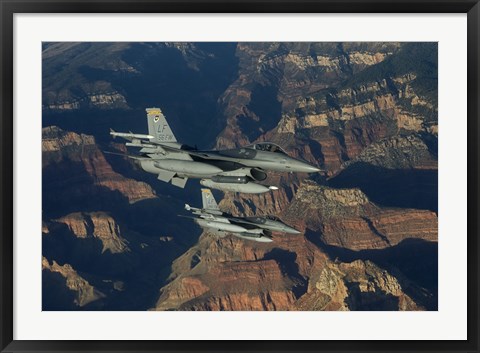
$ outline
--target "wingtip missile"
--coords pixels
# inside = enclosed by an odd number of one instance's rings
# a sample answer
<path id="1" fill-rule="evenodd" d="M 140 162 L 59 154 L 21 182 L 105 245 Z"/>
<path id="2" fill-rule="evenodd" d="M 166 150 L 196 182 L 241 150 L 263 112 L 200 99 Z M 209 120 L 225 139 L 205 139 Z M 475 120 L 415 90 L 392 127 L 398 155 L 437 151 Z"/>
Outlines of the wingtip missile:
<path id="1" fill-rule="evenodd" d="M 114 137 L 123 137 L 129 139 L 129 138 L 146 139 L 153 139 L 154 137 L 155 136 L 144 134 L 140 134 L 130 133 L 117 132 L 112 129 L 110 129 L 110 135 L 112 135 Z"/>

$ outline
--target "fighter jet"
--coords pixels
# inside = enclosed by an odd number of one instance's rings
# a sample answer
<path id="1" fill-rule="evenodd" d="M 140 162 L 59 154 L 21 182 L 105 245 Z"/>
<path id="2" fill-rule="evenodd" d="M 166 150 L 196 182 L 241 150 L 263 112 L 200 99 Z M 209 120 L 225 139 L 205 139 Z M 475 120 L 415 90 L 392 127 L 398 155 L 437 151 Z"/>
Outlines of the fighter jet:
<path id="1" fill-rule="evenodd" d="M 272 232 L 279 232 L 293 234 L 300 234 L 300 232 L 284 223 L 278 218 L 274 216 L 257 217 L 236 217 L 221 211 L 210 189 L 201 189 L 202 193 L 202 202 L 203 206 L 201 209 L 192 207 L 186 203 L 185 209 L 192 212 L 196 217 L 186 216 L 181 217 L 192 218 L 199 226 L 208 231 L 223 237 L 229 233 L 237 237 L 251 240 L 259 242 L 272 242 Z"/>
<path id="2" fill-rule="evenodd" d="M 147 108 L 148 134 L 124 133 L 111 130 L 110 134 L 115 137 L 121 137 L 129 141 L 126 146 L 140 148 L 139 155 L 124 155 L 135 160 L 144 171 L 158 175 L 158 179 L 165 182 L 170 182 L 175 186 L 183 188 L 189 178 L 199 178 L 202 185 L 207 187 L 224 191 L 247 193 L 262 193 L 278 188 L 255 183 L 267 179 L 267 170 L 282 172 L 303 172 L 307 173 L 320 172 L 319 168 L 308 163 L 291 157 L 279 146 L 270 142 L 262 142 L 239 148 L 222 150 L 203 151 L 178 143 L 165 117 L 160 108 Z"/>

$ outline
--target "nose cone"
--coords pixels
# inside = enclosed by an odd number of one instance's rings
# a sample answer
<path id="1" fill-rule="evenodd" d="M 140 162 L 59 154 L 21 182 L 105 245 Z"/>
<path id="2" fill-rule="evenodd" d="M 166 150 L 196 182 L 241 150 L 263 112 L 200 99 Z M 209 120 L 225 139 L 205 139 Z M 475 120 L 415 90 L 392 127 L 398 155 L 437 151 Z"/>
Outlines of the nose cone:
<path id="1" fill-rule="evenodd" d="M 307 173 L 314 173 L 319 172 L 322 170 L 312 165 L 309 165 L 305 167 L 307 171 Z"/>
<path id="2" fill-rule="evenodd" d="M 293 166 L 294 171 L 298 172 L 311 173 L 319 172 L 322 170 L 321 169 L 306 162 L 300 161 L 296 161 Z"/>
<path id="3" fill-rule="evenodd" d="M 301 234 L 301 232 L 291 227 L 287 226 L 285 226 L 285 233 L 292 234 Z"/>

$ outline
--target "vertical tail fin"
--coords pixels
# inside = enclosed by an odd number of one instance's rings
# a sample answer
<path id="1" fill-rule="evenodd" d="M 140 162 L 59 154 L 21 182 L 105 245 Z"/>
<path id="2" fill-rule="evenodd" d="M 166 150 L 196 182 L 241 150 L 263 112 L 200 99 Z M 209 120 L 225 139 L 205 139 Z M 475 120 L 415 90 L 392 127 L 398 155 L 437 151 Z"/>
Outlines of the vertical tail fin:
<path id="1" fill-rule="evenodd" d="M 210 189 L 201 189 L 202 193 L 202 199 L 203 209 L 214 210 L 219 210 L 218 204 L 217 203 Z"/>
<path id="2" fill-rule="evenodd" d="M 148 127 L 148 134 L 154 136 L 153 141 L 158 142 L 164 142 L 168 143 L 177 142 L 175 137 L 160 108 L 146 108 L 147 115 Z"/>

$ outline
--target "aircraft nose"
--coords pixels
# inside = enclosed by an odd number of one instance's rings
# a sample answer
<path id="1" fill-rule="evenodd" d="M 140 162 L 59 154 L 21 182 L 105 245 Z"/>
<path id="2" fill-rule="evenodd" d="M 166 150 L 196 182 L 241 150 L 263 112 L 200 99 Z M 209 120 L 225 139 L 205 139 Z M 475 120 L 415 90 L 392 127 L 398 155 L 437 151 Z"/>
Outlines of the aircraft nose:
<path id="1" fill-rule="evenodd" d="M 311 173 L 319 172 L 322 170 L 317 167 L 305 162 L 298 162 L 297 167 L 301 173 L 302 172 Z"/>
<path id="2" fill-rule="evenodd" d="M 301 232 L 291 227 L 286 226 L 285 228 L 285 232 L 291 234 L 301 234 Z"/>
<path id="3" fill-rule="evenodd" d="M 311 173 L 319 172 L 322 170 L 312 165 L 309 165 L 306 167 L 308 171 L 306 172 Z"/>

